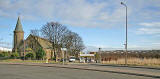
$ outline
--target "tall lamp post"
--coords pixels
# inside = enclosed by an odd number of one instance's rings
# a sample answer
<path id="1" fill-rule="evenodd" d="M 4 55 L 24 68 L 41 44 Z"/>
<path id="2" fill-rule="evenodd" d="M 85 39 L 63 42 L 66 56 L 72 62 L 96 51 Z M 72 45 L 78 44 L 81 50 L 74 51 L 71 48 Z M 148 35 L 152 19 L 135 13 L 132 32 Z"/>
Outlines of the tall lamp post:
<path id="1" fill-rule="evenodd" d="M 23 52 L 24 51 L 23 55 L 24 57 L 24 61 L 25 59 L 25 45 L 26 47 L 25 43 L 25 39 L 24 41 L 24 48 Z"/>
<path id="2" fill-rule="evenodd" d="M 126 8 L 126 38 L 125 49 L 126 49 L 125 56 L 125 65 L 127 65 L 127 5 L 122 2 L 121 1 L 121 5 L 125 6 Z"/>
<path id="3" fill-rule="evenodd" d="M 102 59 L 101 54 L 101 48 L 99 48 L 99 58 L 100 56 L 99 61 L 101 64 L 101 57 Z"/>

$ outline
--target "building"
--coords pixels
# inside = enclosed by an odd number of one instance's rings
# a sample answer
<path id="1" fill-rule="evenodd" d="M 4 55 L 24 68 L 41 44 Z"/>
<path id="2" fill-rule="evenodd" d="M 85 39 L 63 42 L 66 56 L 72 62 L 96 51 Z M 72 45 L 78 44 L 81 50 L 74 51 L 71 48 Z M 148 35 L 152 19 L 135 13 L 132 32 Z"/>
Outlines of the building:
<path id="1" fill-rule="evenodd" d="M 95 54 L 81 54 L 81 52 L 79 56 L 80 62 L 88 63 L 91 62 L 95 62 Z"/>
<path id="2" fill-rule="evenodd" d="M 14 46 L 12 51 L 15 52 L 21 52 L 19 50 L 21 49 L 19 48 L 20 46 L 20 43 L 21 45 L 24 39 L 24 32 L 20 21 L 20 17 L 18 17 L 18 18 L 15 30 L 14 31 Z"/>
<path id="3" fill-rule="evenodd" d="M 19 16 L 17 22 L 14 32 L 14 46 L 12 50 L 12 52 L 18 52 L 21 57 L 25 55 L 29 52 L 31 52 L 36 53 L 34 52 L 38 51 L 39 48 L 41 48 L 45 51 L 46 55 L 46 56 L 49 60 L 50 58 L 55 56 L 54 55 L 52 52 L 52 46 L 51 42 L 50 42 L 46 39 L 36 36 L 30 34 L 25 40 L 24 37 L 24 33 L 20 19 L 20 18 Z M 60 58 L 60 55 L 59 56 Z"/>

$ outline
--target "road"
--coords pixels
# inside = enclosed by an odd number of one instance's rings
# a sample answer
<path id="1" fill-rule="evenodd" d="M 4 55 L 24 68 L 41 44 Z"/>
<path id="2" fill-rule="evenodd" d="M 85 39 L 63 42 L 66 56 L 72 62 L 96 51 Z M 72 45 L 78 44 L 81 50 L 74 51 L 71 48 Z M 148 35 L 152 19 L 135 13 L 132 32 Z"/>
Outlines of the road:
<path id="1" fill-rule="evenodd" d="M 124 70 L 129 70 L 142 71 L 146 72 L 159 73 L 160 76 L 160 68 L 149 67 L 137 66 L 125 66 L 115 65 L 111 65 L 97 64 L 88 64 L 91 66 L 98 66 L 110 68 L 116 68 Z"/>
<path id="2" fill-rule="evenodd" d="M 159 79 L 157 78 L 142 76 L 140 76 L 124 74 L 115 73 L 105 72 L 95 71 L 79 69 L 63 68 L 58 67 L 54 67 L 48 66 L 50 67 L 44 66 L 39 66 L 23 65 L 16 65 L 4 64 L 0 64 L 0 79 Z"/>
<path id="3" fill-rule="evenodd" d="M 109 69 L 113 70 L 113 71 L 117 69 L 118 70 L 132 72 L 143 73 L 141 74 L 146 73 L 144 74 L 148 73 L 148 75 L 155 75 L 159 76 L 160 79 L 160 68 L 148 67 L 143 66 L 145 67 L 142 66 L 125 66 L 115 65 L 111 65 L 97 64 L 84 64 L 86 65 L 82 65 L 80 66 L 89 67 L 95 67 L 97 70 L 97 68 L 101 68 L 103 70 L 104 69 L 109 70 Z"/>

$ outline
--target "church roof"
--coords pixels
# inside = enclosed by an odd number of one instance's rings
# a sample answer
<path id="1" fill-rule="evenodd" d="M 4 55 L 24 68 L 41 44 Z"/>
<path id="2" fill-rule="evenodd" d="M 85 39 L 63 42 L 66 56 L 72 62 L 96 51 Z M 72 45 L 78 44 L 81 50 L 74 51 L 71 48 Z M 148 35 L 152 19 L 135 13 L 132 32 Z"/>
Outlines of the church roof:
<path id="1" fill-rule="evenodd" d="M 47 49 L 51 49 L 52 47 L 51 41 L 50 43 L 48 40 L 41 38 L 39 38 L 39 43 L 43 48 Z"/>
<path id="2" fill-rule="evenodd" d="M 51 49 L 52 48 L 52 44 L 49 40 L 42 38 L 38 36 L 32 35 L 30 33 L 30 36 L 35 37 L 35 41 L 36 39 L 37 41 L 40 45 L 41 47 L 47 49 Z"/>
<path id="3" fill-rule="evenodd" d="M 22 25 L 20 21 L 20 17 L 19 16 L 17 22 L 16 26 L 15 31 L 22 31 L 23 33 L 23 30 Z"/>

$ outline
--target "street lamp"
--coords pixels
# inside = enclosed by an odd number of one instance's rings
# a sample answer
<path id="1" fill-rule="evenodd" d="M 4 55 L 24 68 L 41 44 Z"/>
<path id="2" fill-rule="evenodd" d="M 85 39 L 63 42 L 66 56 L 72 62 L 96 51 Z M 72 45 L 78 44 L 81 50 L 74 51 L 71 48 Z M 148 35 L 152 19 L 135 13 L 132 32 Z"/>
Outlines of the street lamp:
<path id="1" fill-rule="evenodd" d="M 125 46 L 126 51 L 125 54 L 125 65 L 127 65 L 127 5 L 122 2 L 121 1 L 121 5 L 125 6 L 126 8 L 126 43 L 124 44 Z"/>
<path id="2" fill-rule="evenodd" d="M 99 61 L 101 64 L 101 57 L 102 59 L 101 54 L 101 48 L 99 48 L 99 54 L 100 56 Z"/>
<path id="3" fill-rule="evenodd" d="M 26 47 L 25 43 L 25 39 L 24 41 L 24 48 L 23 52 L 24 51 L 23 55 L 24 57 L 24 61 L 25 59 L 25 45 Z"/>

